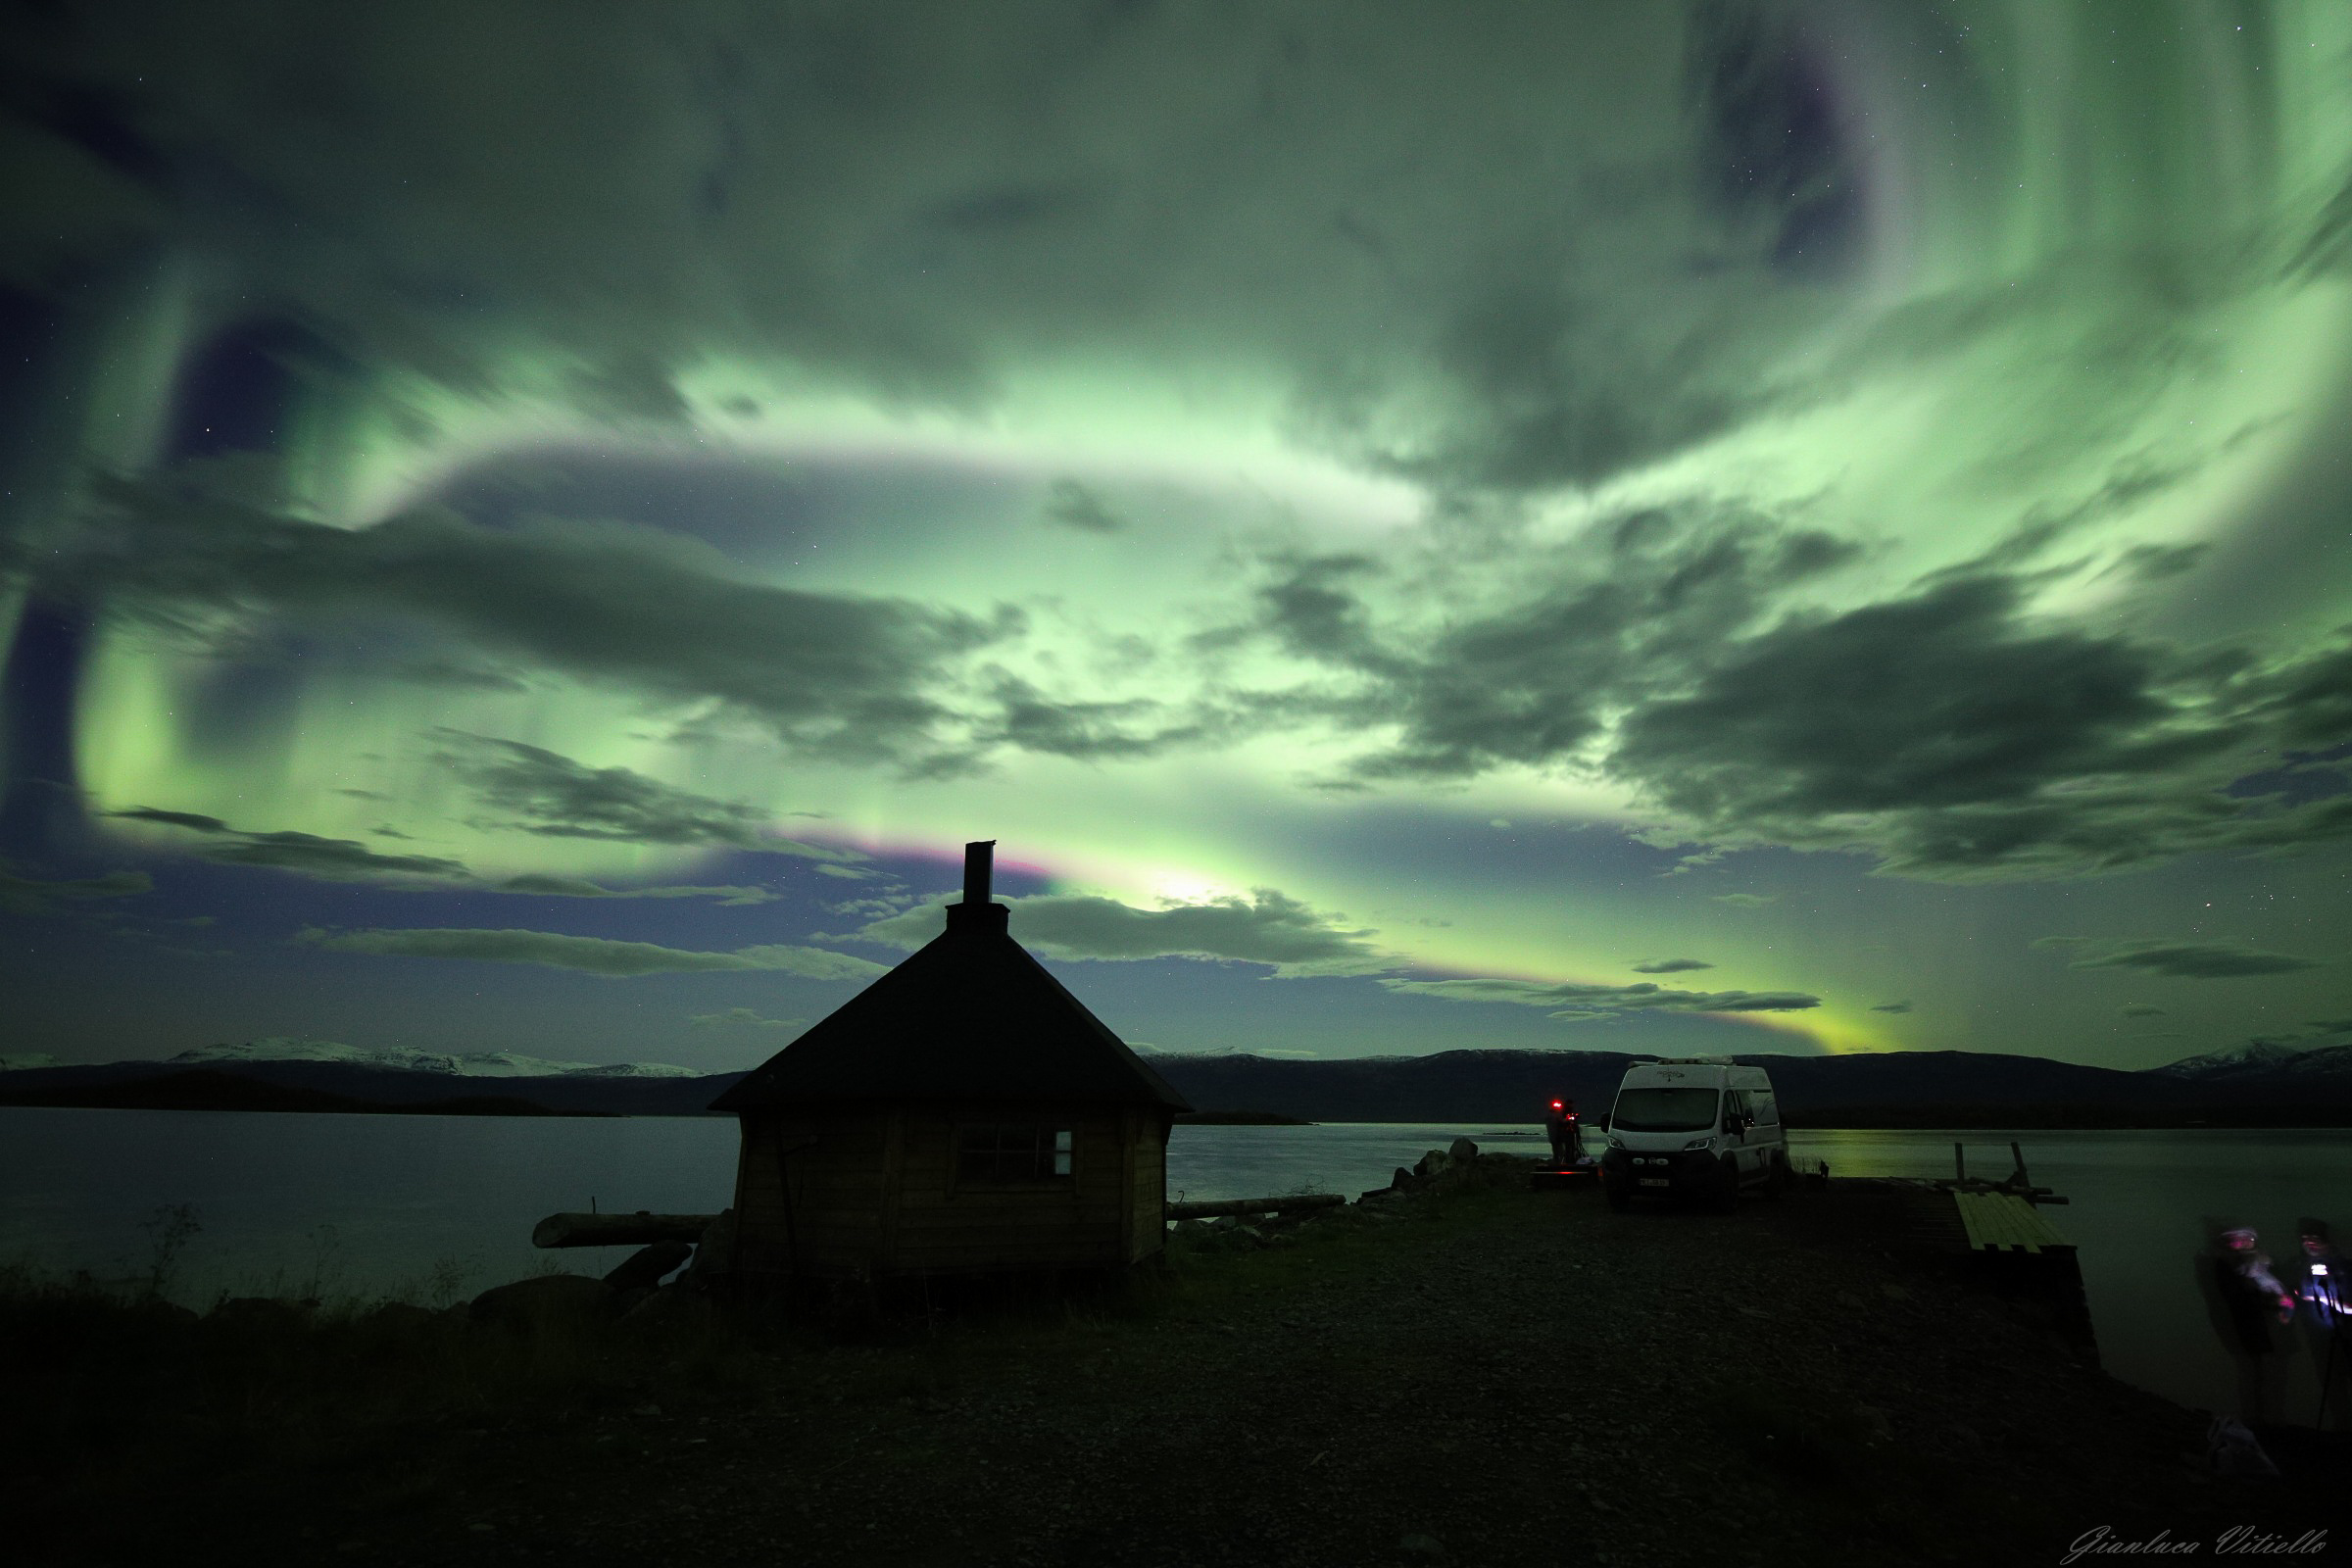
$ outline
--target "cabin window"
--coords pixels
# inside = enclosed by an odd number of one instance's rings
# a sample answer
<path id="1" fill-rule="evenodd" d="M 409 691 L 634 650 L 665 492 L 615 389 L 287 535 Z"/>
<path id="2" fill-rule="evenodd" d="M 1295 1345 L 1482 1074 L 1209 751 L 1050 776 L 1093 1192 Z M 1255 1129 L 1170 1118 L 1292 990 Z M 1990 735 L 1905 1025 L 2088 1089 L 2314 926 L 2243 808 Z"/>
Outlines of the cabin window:
<path id="1" fill-rule="evenodd" d="M 1072 1175 L 1073 1130 L 1034 1124 L 981 1124 L 959 1129 L 957 1172 L 959 1179 L 969 1181 L 1029 1181 L 1066 1179 Z"/>

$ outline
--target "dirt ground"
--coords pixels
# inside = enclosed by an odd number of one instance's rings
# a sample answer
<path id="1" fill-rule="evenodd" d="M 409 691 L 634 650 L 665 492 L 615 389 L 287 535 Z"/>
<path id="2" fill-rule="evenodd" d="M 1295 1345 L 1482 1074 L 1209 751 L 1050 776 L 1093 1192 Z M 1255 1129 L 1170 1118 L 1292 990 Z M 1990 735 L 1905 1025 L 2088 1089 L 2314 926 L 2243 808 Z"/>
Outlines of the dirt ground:
<path id="1" fill-rule="evenodd" d="M 1259 1244 L 1205 1236 L 1176 1248 L 1168 1275 L 1120 1295 L 987 1318 L 913 1313 L 727 1360 L 717 1382 L 646 1377 L 361 1443 L 322 1446 L 314 1465 L 245 1479 L 243 1504 L 182 1523 L 175 1559 L 386 1563 L 1234 1564 L 1749 1564 L 2057 1563 L 2086 1533 L 2215 1545 L 2233 1527 L 2280 1540 L 2330 1527 L 2319 1558 L 2350 1551 L 2336 1516 L 2351 1490 L 2339 1456 L 2296 1451 L 2283 1482 L 2216 1481 L 2204 1465 L 2204 1418 L 2108 1379 L 2069 1347 L 2047 1310 L 1993 1294 L 1950 1261 L 1907 1252 L 1867 1187 L 1742 1200 L 1736 1214 L 1606 1209 L 1595 1194 L 1527 1192 L 1523 1170 L 1494 1160 L 1449 1189 L 1348 1209 Z"/>

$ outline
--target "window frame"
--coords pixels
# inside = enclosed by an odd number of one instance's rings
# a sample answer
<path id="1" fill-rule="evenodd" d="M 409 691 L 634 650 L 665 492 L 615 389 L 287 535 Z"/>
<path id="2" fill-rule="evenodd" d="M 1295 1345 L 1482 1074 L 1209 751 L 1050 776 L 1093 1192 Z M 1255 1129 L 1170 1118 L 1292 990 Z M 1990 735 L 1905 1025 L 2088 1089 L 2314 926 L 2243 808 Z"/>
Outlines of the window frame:
<path id="1" fill-rule="evenodd" d="M 952 1134 L 952 1191 L 1022 1192 L 1050 1194 L 1075 1191 L 1077 1172 L 1076 1124 L 1058 1120 L 1026 1119 L 1000 1121 L 956 1121 Z M 973 1147 L 976 1140 L 986 1140 L 986 1150 Z"/>

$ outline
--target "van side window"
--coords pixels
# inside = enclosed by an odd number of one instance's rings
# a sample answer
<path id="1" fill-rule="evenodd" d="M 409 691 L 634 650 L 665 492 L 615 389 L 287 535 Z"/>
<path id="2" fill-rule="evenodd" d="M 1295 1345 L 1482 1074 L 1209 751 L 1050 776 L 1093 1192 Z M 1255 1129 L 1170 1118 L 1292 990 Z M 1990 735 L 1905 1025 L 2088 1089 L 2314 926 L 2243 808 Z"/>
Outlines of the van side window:
<path id="1" fill-rule="evenodd" d="M 1775 1098 L 1769 1093 L 1758 1093 L 1753 1098 L 1752 1103 L 1758 1124 L 1777 1126 L 1779 1122 Z"/>
<path id="2" fill-rule="evenodd" d="M 1738 1091 L 1726 1091 L 1723 1110 L 1723 1119 L 1726 1126 L 1730 1126 L 1741 1116 L 1747 1113 L 1747 1101 L 1744 1093 Z"/>

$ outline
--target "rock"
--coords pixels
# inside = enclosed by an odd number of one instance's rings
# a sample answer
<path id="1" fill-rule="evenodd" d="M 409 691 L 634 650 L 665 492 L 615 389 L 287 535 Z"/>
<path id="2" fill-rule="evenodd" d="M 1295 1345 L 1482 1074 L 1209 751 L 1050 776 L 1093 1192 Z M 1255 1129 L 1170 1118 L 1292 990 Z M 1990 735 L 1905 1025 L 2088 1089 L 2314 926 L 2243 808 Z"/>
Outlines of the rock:
<path id="1" fill-rule="evenodd" d="M 653 1243 L 640 1250 L 604 1277 L 604 1283 L 617 1293 L 654 1288 L 665 1277 L 687 1262 L 694 1251 L 688 1244 L 670 1241 Z"/>
<path id="2" fill-rule="evenodd" d="M 664 1334 L 708 1327 L 715 1312 L 710 1298 L 702 1292 L 684 1284 L 673 1284 L 654 1291 L 626 1310 L 621 1320 L 621 1327 L 633 1333 Z"/>
<path id="3" fill-rule="evenodd" d="M 208 1320 L 215 1324 L 251 1332 L 280 1332 L 305 1326 L 310 1318 L 310 1309 L 316 1303 L 300 1303 L 272 1298 L 238 1298 L 221 1300 L 208 1315 Z"/>
<path id="4" fill-rule="evenodd" d="M 361 1320 L 364 1326 L 372 1331 L 404 1336 L 433 1331 L 445 1321 L 443 1313 L 407 1301 L 386 1301 L 369 1310 Z"/>
<path id="5" fill-rule="evenodd" d="M 169 1332 L 182 1329 L 200 1321 L 199 1314 L 187 1307 L 159 1298 L 149 1298 L 135 1303 L 130 1309 L 134 1321 L 157 1326 Z"/>
<path id="6" fill-rule="evenodd" d="M 1404 1167 L 1395 1167 L 1391 1187 L 1398 1192 L 1409 1191 L 1417 1184 L 1415 1172 Z"/>
<path id="7" fill-rule="evenodd" d="M 704 1231 L 688 1269 L 693 1275 L 704 1277 L 716 1277 L 732 1272 L 736 1241 L 736 1212 L 730 1207 L 721 1211 Z"/>
<path id="8" fill-rule="evenodd" d="M 1466 1163 L 1476 1160 L 1479 1156 L 1479 1149 L 1474 1141 L 1466 1137 L 1455 1139 L 1449 1149 L 1449 1156 L 1455 1163 Z"/>
<path id="9" fill-rule="evenodd" d="M 1909 1291 L 1902 1286 L 1888 1282 L 1883 1282 L 1881 1286 L 1882 1293 L 1887 1299 L 1895 1301 L 1907 1301 L 1911 1298 Z"/>
<path id="10" fill-rule="evenodd" d="M 1412 1174 L 1426 1178 L 1438 1175 L 1451 1168 L 1453 1164 L 1451 1157 L 1441 1151 L 1431 1150 L 1424 1153 L 1414 1167 Z"/>
<path id="11" fill-rule="evenodd" d="M 1429 1535 L 1416 1533 L 1405 1535 L 1399 1539 L 1396 1549 L 1400 1555 L 1411 1561 L 1441 1563 L 1448 1560 L 1446 1551 L 1442 1543 Z"/>
<path id="12" fill-rule="evenodd" d="M 616 1295 L 603 1281 L 570 1274 L 552 1274 L 525 1279 L 486 1291 L 471 1301 L 469 1316 L 475 1323 L 500 1324 L 528 1329 L 565 1320 L 581 1320 L 604 1316 L 611 1310 Z"/>

